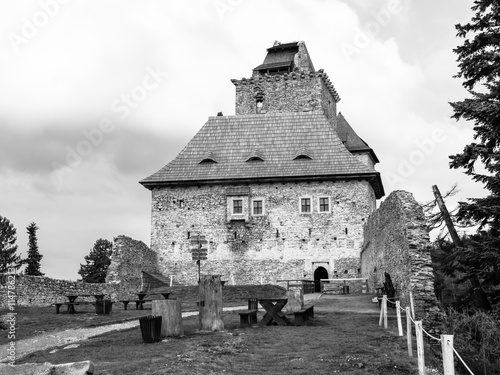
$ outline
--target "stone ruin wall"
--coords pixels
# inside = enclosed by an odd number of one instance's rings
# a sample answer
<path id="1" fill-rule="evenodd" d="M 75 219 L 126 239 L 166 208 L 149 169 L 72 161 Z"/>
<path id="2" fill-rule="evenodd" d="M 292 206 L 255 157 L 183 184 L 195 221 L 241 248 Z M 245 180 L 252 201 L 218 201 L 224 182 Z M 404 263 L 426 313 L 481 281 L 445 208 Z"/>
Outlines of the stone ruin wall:
<path id="1" fill-rule="evenodd" d="M 106 279 L 106 283 L 114 287 L 113 299 L 127 299 L 131 297 L 136 297 L 136 293 L 143 289 L 142 280 L 142 271 L 146 271 L 158 273 L 157 262 L 157 255 L 145 244 L 141 241 L 125 236 L 121 235 L 114 238 L 113 247 L 111 258 L 111 263 L 108 269 Z"/>
<path id="2" fill-rule="evenodd" d="M 373 291 L 376 286 L 383 285 L 385 271 L 389 274 L 400 299 L 402 307 L 410 306 L 409 294 L 411 289 L 414 298 L 417 317 L 424 318 L 437 309 L 438 303 L 434 293 L 434 278 L 431 257 L 432 246 L 429 237 L 429 230 L 426 223 L 422 206 L 417 203 L 411 193 L 404 191 L 396 191 L 391 193 L 375 212 L 370 216 L 365 225 L 363 249 L 361 255 L 361 270 L 363 277 L 368 277 L 368 287 Z"/>
<path id="3" fill-rule="evenodd" d="M 88 283 L 77 281 L 60 280 L 42 276 L 15 275 L 15 281 L 14 286 L 16 306 L 48 306 L 56 302 L 67 302 L 67 295 L 72 294 L 87 294 L 91 295 L 100 294 L 105 294 L 107 299 L 115 291 L 114 286 L 105 284 L 93 283 Z M 5 275 L 0 275 L 0 307 L 5 308 L 9 305 L 8 296 L 9 286 L 12 275 Z M 85 297 L 78 300 L 93 302 L 95 301 L 95 297 Z"/>
<path id="4" fill-rule="evenodd" d="M 92 297 L 79 297 L 79 301 L 95 302 L 95 294 L 106 294 L 105 298 L 116 301 L 122 298 L 136 297 L 136 293 L 142 289 L 142 270 L 157 272 L 156 254 L 149 249 L 144 243 L 125 236 L 119 236 L 114 239 L 112 258 L 105 283 L 87 283 L 80 281 L 74 281 L 62 280 L 41 276 L 15 275 L 15 301 L 18 306 L 48 306 L 56 302 L 66 302 L 69 294 L 90 295 Z M 9 305 L 8 294 L 11 275 L 3 274 L 0 278 L 0 307 L 5 308 Z"/>

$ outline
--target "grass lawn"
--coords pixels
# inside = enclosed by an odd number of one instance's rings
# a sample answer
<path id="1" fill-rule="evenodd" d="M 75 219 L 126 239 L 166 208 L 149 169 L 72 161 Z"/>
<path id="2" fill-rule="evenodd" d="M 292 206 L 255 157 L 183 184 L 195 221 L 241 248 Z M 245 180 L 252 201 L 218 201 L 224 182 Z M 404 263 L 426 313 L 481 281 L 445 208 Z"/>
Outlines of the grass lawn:
<path id="1" fill-rule="evenodd" d="M 96 374 L 178 374 L 183 375 L 204 374 L 336 374 L 417 374 L 417 359 L 408 357 L 405 338 L 397 337 L 395 321 L 390 321 L 391 330 L 387 331 L 378 326 L 378 313 L 337 308 L 340 300 L 324 298 L 315 301 L 315 317 L 304 326 L 270 326 L 238 329 L 239 317 L 236 312 L 224 312 L 225 331 L 219 332 L 201 332 L 199 328 L 197 316 L 182 319 L 185 335 L 179 338 L 170 338 L 155 344 L 143 344 L 140 328 L 112 332 L 85 340 L 78 348 L 66 349 L 61 348 L 51 354 L 54 348 L 27 355 L 17 363 L 38 362 L 64 363 L 91 359 L 96 366 Z M 118 308 L 117 315 L 129 318 L 126 314 L 149 314 L 149 310 L 121 312 Z M 435 360 L 429 353 L 425 363 L 434 367 Z M 97 323 L 85 322 L 84 313 L 80 325 Z M 52 318 L 58 317 L 51 311 Z M 369 296 L 363 296 L 369 303 Z M 259 310 L 259 320 L 263 313 Z"/>

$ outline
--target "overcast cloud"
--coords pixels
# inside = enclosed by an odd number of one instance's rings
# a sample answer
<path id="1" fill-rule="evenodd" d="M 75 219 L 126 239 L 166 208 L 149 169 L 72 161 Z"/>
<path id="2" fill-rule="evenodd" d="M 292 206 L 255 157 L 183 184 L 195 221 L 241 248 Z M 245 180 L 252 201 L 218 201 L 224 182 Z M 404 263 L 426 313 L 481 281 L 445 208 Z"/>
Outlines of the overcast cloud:
<path id="1" fill-rule="evenodd" d="M 458 71 L 452 49 L 463 41 L 456 39 L 454 25 L 471 17 L 472 0 L 444 0 L 437 2 L 397 0 L 216 0 L 212 1 L 108 0 L 38 0 L 0 3 L 0 210 L 0 214 L 10 219 L 18 230 L 18 245 L 24 256 L 27 249 L 26 226 L 33 220 L 39 225 L 39 247 L 43 255 L 42 270 L 49 277 L 78 279 L 77 270 L 96 240 L 123 234 L 150 243 L 150 192 L 137 183 L 173 159 L 209 117 L 221 111 L 226 115 L 234 115 L 234 87 L 229 79 L 251 76 L 251 69 L 263 62 L 267 49 L 277 40 L 284 42 L 304 39 L 316 69 L 325 69 L 341 97 L 338 108 L 357 132 L 376 152 L 387 196 L 394 189 L 411 191 L 419 202 L 432 200 L 431 185 L 436 184 L 444 191 L 458 181 L 461 191 L 454 201 L 484 194 L 481 188 L 461 172 L 448 169 L 448 155 L 459 152 L 472 136 L 471 125 L 450 120 L 451 111 L 448 102 L 462 99 L 466 94 L 459 80 L 451 77 Z"/>

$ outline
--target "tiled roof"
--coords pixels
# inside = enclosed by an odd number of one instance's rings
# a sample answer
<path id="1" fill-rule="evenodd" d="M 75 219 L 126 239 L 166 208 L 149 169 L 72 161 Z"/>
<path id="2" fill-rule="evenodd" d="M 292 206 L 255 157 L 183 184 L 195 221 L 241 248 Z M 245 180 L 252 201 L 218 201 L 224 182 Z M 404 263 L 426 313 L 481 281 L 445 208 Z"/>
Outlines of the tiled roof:
<path id="1" fill-rule="evenodd" d="M 337 123 L 336 127 L 337 133 L 339 137 L 349 151 L 354 152 L 369 152 L 373 159 L 375 163 L 378 163 L 379 161 L 373 150 L 369 146 L 369 145 L 360 138 L 352 128 L 343 115 L 339 112 L 337 119 Z"/>
<path id="2" fill-rule="evenodd" d="M 237 116 L 220 116 L 210 117 L 208 121 L 192 139 L 177 157 L 157 172 L 139 182 L 148 188 L 160 185 L 220 182 L 229 182 L 284 179 L 345 178 L 364 178 L 369 180 L 378 196 L 383 196 L 383 190 L 378 172 L 357 160 L 346 148 L 323 114 L 315 113 L 284 113 L 280 114 L 264 114 Z M 264 162 L 245 162 L 255 149 L 264 150 L 265 158 Z M 298 150 L 305 148 L 313 159 L 294 159 Z M 215 153 L 217 163 L 198 163 L 210 152 Z"/>

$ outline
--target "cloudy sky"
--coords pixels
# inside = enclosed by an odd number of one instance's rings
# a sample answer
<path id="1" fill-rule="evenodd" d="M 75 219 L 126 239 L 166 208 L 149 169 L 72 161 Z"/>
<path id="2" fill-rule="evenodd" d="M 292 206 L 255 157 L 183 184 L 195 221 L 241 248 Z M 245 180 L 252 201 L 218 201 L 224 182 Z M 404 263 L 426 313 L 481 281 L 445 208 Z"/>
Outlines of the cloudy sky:
<path id="1" fill-rule="evenodd" d="M 338 108 L 358 133 L 376 151 L 387 196 L 393 190 L 402 189 L 412 192 L 419 202 L 432 200 L 431 186 L 436 183 L 444 193 L 456 181 L 462 191 L 448 204 L 484 194 L 483 190 L 460 171 L 448 169 L 448 155 L 459 152 L 472 138 L 471 124 L 451 120 L 450 101 L 460 100 L 467 95 L 459 80 L 452 77 L 458 70 L 452 49 L 462 42 L 456 36 L 454 24 L 470 20 L 472 0 L 411 1 L 403 0 L 161 0 L 25 0 L 0 2 L 0 214 L 10 219 L 18 231 L 18 246 L 24 256 L 27 250 L 26 226 L 33 221 L 38 224 L 39 249 L 43 256 L 42 270 L 47 276 L 74 280 L 80 277 L 76 272 L 97 239 L 125 235 L 150 243 L 150 192 L 137 183 L 173 159 L 208 119 L 221 110 L 226 116 L 234 114 L 234 88 L 230 78 L 250 77 L 252 68 L 262 63 L 267 49 L 275 42 L 305 41 L 316 69 L 325 69 L 341 97 Z"/>

